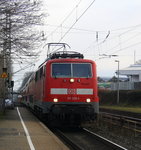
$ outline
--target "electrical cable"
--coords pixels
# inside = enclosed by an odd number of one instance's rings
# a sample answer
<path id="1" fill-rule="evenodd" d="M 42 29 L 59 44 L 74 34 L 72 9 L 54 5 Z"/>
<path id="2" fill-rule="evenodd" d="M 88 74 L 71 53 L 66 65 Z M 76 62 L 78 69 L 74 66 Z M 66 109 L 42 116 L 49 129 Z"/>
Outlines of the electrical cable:
<path id="1" fill-rule="evenodd" d="M 21 69 L 14 72 L 11 74 L 13 75 L 17 73 L 26 69 L 36 64 L 33 63 L 31 64 L 26 66 Z"/>
<path id="2" fill-rule="evenodd" d="M 133 44 L 129 46 L 122 48 L 111 53 L 114 54 L 118 52 L 122 51 L 131 47 L 133 47 L 137 45 L 140 45 L 141 43 L 141 42 L 140 42 Z"/>
<path id="3" fill-rule="evenodd" d="M 140 34 L 138 32 L 137 34 L 131 37 L 124 41 L 123 42 L 124 44 L 129 41 L 129 40 L 134 38 Z M 108 52 L 118 47 L 118 45 L 119 47 L 121 43 L 118 43 L 117 45 L 112 48 L 108 50 Z"/>
<path id="4" fill-rule="evenodd" d="M 62 26 L 62 25 L 71 15 L 80 4 L 82 0 L 80 0 L 78 3 L 71 11 L 65 18 L 58 27 L 49 34 L 46 38 L 47 38 L 55 32 L 56 32 L 57 29 L 61 26 Z M 47 44 L 46 44 L 42 47 L 44 48 Z"/>
<path id="5" fill-rule="evenodd" d="M 94 3 L 96 0 L 93 0 L 90 4 L 78 18 L 71 26 L 67 31 L 60 39 L 58 42 L 59 44 L 62 40 L 69 32 L 73 27 L 82 17 Z"/>

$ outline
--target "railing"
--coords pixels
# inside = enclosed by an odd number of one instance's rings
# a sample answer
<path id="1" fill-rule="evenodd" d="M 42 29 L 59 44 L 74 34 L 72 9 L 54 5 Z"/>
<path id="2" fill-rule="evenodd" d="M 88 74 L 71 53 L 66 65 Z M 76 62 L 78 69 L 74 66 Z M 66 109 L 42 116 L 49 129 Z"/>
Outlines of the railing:
<path id="1" fill-rule="evenodd" d="M 134 132 L 135 136 L 137 133 L 141 134 L 141 119 L 129 117 L 125 116 L 112 114 L 108 113 L 100 113 L 99 118 L 101 120 L 105 122 L 107 122 L 113 125 L 119 126 L 119 127 L 128 129 Z"/>

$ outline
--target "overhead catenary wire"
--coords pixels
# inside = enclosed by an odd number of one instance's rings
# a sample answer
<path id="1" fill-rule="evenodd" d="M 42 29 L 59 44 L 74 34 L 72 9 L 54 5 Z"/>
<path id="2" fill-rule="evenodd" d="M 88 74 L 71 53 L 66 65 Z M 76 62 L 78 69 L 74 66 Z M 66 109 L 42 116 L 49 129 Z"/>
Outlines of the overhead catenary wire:
<path id="1" fill-rule="evenodd" d="M 120 35 L 119 32 L 119 30 L 122 31 L 120 30 L 124 30 L 124 31 L 125 32 L 120 33 L 123 34 L 121 36 L 126 34 L 124 33 L 131 33 L 129 32 L 127 32 L 131 30 L 132 31 L 133 28 L 137 28 L 137 26 L 132 26 L 134 27 L 121 28 L 113 30 L 110 30 L 110 38 L 108 37 L 105 42 L 103 37 L 102 39 L 101 37 L 101 42 L 104 41 L 105 43 L 104 42 L 105 46 L 107 41 L 107 43 L 110 41 L 110 47 L 112 47 L 111 41 L 110 40 L 112 40 L 111 36 L 113 33 L 111 32 L 114 32 L 115 35 L 117 32 L 117 30 L 119 35 L 116 36 L 116 37 Z M 117 47 L 113 49 L 111 48 L 110 54 L 111 53 L 114 51 L 114 52 L 120 50 L 118 49 L 119 43 Z M 107 49 L 105 48 L 106 53 L 109 53 L 109 49 Z M 124 46 L 121 50 L 120 48 L 121 51 L 124 50 L 125 46 L 124 44 Z M 75 28 L 72 27 L 71 29 L 70 29 L 69 27 L 67 28 L 71 30 Z M 78 13 L 76 16 L 77 19 L 76 20 L 78 19 Z M 132 45 L 134 45 L 130 43 L 130 44 L 131 45 L 127 44 L 128 46 Z M 63 26 L 61 23 L 61 28 L 63 28 Z M 61 36 L 62 39 L 63 35 L 63 33 Z M 97 43 L 100 44 L 104 44 L 102 43 Z M 117 43 L 115 44 L 114 42 L 115 46 Z M 103 45 L 102 49 L 104 47 Z M 59 25 L 58 28 L 60 27 Z M 106 32 L 109 30 L 105 31 Z M 130 29 L 128 30 L 126 29 Z M 126 32 L 125 30 L 127 30 Z M 122 42 L 124 42 L 123 40 Z M 116 33 L 115 32 L 116 30 Z"/>
<path id="2" fill-rule="evenodd" d="M 113 29 L 109 30 L 113 32 L 114 31 L 129 29 L 130 31 L 130 28 L 134 28 L 132 29 L 136 28 L 141 27 L 141 24 L 138 24 L 136 25 L 131 26 L 120 28 Z"/>
<path id="3" fill-rule="evenodd" d="M 122 28 L 112 29 L 106 31 L 105 32 L 110 31 L 110 34 L 109 35 L 117 34 L 118 33 L 114 33 L 118 31 L 119 33 L 119 30 L 126 30 L 128 31 L 123 31 L 125 32 L 121 33 L 122 35 L 121 36 L 126 34 L 127 33 L 128 33 L 136 28 L 139 28 L 141 25 L 140 23 L 139 25 L 131 26 Z M 60 39 L 59 42 L 63 39 L 64 39 L 64 38 L 68 33 L 68 31 L 69 33 L 71 29 L 72 29 L 76 30 L 74 29 L 79 30 L 77 27 L 77 29 L 72 27 L 75 27 L 73 26 L 78 22 L 76 21 L 80 18 L 79 17 L 77 13 L 77 15 L 76 18 L 79 18 L 73 23 L 75 24 L 71 26 L 70 28 L 66 27 L 64 27 L 61 23 L 61 28 L 68 28 L 68 30 L 63 34 L 62 34 Z M 107 40 L 104 40 L 104 37 L 103 40 L 104 42 L 108 40 L 109 38 L 109 36 L 105 38 Z M 98 30 L 94 31 L 92 31 L 92 33 L 95 32 L 94 33 Z M 60 26 L 57 26 L 57 30 L 58 29 Z M 116 36 L 115 37 L 119 36 L 119 34 Z M 98 43 L 98 44 L 102 44 L 103 43 Z M 77 8 L 76 6 L 75 9 Z M 52 26 L 54 25 L 49 25 Z M 101 32 L 101 31 L 97 31 L 100 32 Z M 103 34 L 105 33 L 101 33 Z M 100 41 L 102 42 L 102 40 Z M 103 32 L 105 31 L 102 31 Z"/>
<path id="4" fill-rule="evenodd" d="M 120 49 L 113 52 L 111 53 L 114 54 L 116 53 L 124 50 L 135 46 L 138 45 L 140 45 L 141 43 L 141 42 L 139 42 L 134 44 L 133 44 L 126 47 Z"/>
<path id="5" fill-rule="evenodd" d="M 65 39 L 64 38 L 69 32 L 73 27 L 82 17 L 94 3 L 96 0 L 93 0 L 90 4 L 83 12 L 78 18 L 70 27 L 64 34 L 60 39 L 58 42 L 59 43 L 63 40 L 61 39 Z M 44 46 L 45 47 L 47 44 Z"/>
<path id="6" fill-rule="evenodd" d="M 129 35 L 130 34 L 132 34 L 130 32 L 134 30 L 137 28 L 136 27 L 139 27 L 139 25 L 135 25 L 137 26 L 132 26 L 135 27 L 133 30 L 133 28 L 131 29 L 118 34 L 118 35 L 114 37 L 116 38 L 121 38 L 121 37 L 126 35 L 127 34 L 128 34 L 127 38 Z M 134 40 L 135 38 L 136 37 L 141 35 L 141 33 L 139 32 L 134 35 L 126 39 L 125 38 L 124 36 L 124 41 L 122 41 L 122 44 L 124 44 L 128 42 L 130 40 Z M 121 42 L 120 40 L 120 43 L 116 44 L 113 48 L 108 49 L 108 52 L 113 50 L 119 46 L 120 46 Z M 113 38 L 109 39 L 112 40 L 113 40 Z M 104 43 L 100 43 L 98 44 L 102 44 Z M 141 24 L 140 26 L 141 27 Z M 135 32 L 136 31 L 134 31 L 134 32 Z M 135 43 L 135 45 L 136 45 L 136 44 Z"/>
<path id="7" fill-rule="evenodd" d="M 62 28 L 62 25 L 71 15 L 76 9 L 80 4 L 82 0 L 80 0 L 77 4 L 71 11 L 60 24 L 57 28 L 50 33 L 46 38 L 47 38 L 55 32 L 56 32 L 59 27 L 60 29 L 60 25 Z M 44 48 L 47 44 L 47 43 L 42 47 Z"/>
<path id="8" fill-rule="evenodd" d="M 106 30 L 90 30 L 82 28 L 78 28 L 74 27 L 71 29 L 74 30 L 86 32 L 94 33 L 98 31 L 99 32 L 102 34 L 103 33 L 104 35 L 106 31 L 107 32 L 107 30 L 105 31 Z M 55 27 L 59 28 L 61 26 L 59 25 L 46 24 L 43 26 L 47 26 L 54 27 L 55 29 Z M 62 25 L 62 28 L 67 29 L 69 29 L 71 27 L 65 26 Z M 48 36 L 49 36 L 49 35 L 48 34 Z"/>
<path id="9" fill-rule="evenodd" d="M 35 66 L 35 63 L 31 63 L 33 64 L 27 64 L 29 65 L 25 66 L 22 68 L 12 73 L 13 75 L 17 73 L 26 69 L 32 66 Z"/>
<path id="10" fill-rule="evenodd" d="M 69 32 L 73 27 L 82 17 L 94 3 L 96 0 L 93 0 L 90 4 L 83 12 L 78 18 L 70 27 L 66 32 L 60 39 L 58 42 L 58 43 L 62 41 L 63 38 L 64 40 L 64 38 Z"/>
<path id="11" fill-rule="evenodd" d="M 139 35 L 141 34 L 139 33 L 137 33 L 137 34 L 125 40 L 121 43 L 121 42 L 116 45 L 113 47 L 109 49 L 108 48 L 108 52 L 109 52 L 117 48 L 123 43 L 124 43 L 124 44 L 128 42 L 128 41 L 133 39 Z"/>

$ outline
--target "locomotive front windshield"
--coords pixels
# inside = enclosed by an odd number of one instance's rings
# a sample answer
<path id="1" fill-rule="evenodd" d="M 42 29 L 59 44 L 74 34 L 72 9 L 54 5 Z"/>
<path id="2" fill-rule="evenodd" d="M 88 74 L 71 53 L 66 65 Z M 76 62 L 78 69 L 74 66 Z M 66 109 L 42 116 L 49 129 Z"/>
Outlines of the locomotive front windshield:
<path id="1" fill-rule="evenodd" d="M 91 64 L 89 63 L 53 63 L 52 66 L 52 77 L 59 78 L 73 78 L 71 77 L 78 78 L 90 78 L 92 77 Z"/>

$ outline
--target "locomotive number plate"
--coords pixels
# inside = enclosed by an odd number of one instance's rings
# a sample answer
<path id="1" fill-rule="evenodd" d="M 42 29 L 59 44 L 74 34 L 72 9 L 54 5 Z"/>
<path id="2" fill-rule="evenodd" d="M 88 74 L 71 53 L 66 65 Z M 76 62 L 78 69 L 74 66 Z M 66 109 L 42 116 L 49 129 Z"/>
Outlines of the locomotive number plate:
<path id="1" fill-rule="evenodd" d="M 79 100 L 79 97 L 67 97 L 67 100 Z"/>

